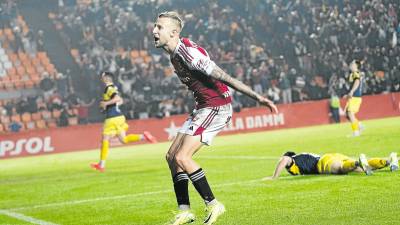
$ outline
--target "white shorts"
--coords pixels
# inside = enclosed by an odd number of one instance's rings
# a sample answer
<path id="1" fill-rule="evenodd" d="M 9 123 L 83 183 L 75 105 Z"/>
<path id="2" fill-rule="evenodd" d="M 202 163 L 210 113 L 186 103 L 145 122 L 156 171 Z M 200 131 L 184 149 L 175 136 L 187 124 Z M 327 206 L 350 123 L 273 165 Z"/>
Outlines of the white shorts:
<path id="1" fill-rule="evenodd" d="M 178 132 L 192 136 L 201 135 L 201 142 L 207 145 L 211 145 L 213 139 L 230 121 L 232 117 L 232 108 L 231 104 L 228 104 L 217 107 L 208 107 L 194 110 L 188 119 L 184 123 Z"/>

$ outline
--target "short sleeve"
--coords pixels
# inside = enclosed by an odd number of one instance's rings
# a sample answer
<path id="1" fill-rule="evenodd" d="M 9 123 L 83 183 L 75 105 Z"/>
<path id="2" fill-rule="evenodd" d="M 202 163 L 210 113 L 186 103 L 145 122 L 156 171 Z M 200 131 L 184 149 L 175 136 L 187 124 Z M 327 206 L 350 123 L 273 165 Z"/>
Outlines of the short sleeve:
<path id="1" fill-rule="evenodd" d="M 114 86 L 109 86 L 107 89 L 106 94 L 109 98 L 110 99 L 111 99 L 116 95 L 118 94 L 118 91 L 116 87 Z"/>
<path id="2" fill-rule="evenodd" d="M 210 58 L 207 53 L 203 49 L 201 50 L 193 48 L 194 49 L 190 49 L 190 50 L 194 56 L 194 58 L 192 62 L 191 61 L 191 66 L 196 70 L 198 70 L 202 72 L 207 75 L 211 75 L 211 74 L 214 69 L 216 65 Z"/>
<path id="3" fill-rule="evenodd" d="M 179 55 L 181 56 L 184 61 L 186 65 L 188 65 L 190 69 L 200 71 L 204 74 L 209 75 L 211 74 L 216 65 L 210 58 L 207 52 L 201 47 L 192 42 L 185 40 L 186 44 L 190 46 L 181 45 L 178 50 Z"/>

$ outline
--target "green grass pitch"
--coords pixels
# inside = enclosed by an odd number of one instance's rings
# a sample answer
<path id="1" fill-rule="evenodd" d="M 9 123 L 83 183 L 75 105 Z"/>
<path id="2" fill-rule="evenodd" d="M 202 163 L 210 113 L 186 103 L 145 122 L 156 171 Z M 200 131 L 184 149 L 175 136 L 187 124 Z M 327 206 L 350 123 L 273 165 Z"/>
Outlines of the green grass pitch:
<path id="1" fill-rule="evenodd" d="M 195 158 L 204 169 L 216 197 L 225 204 L 227 211 L 217 223 L 221 225 L 300 224 L 314 225 L 353 224 L 400 224 L 400 199 L 399 194 L 400 172 L 390 172 L 388 168 L 375 172 L 373 176 L 366 176 L 362 174 L 353 174 L 337 176 L 289 176 L 285 171 L 281 180 L 271 181 L 260 181 L 263 177 L 271 175 L 280 155 L 287 150 L 318 153 L 340 152 L 355 157 L 363 152 L 369 157 L 386 157 L 393 151 L 400 153 L 400 117 L 365 121 L 366 130 L 360 138 L 346 138 L 350 131 L 350 124 L 329 125 L 227 136 L 218 136 L 214 141 L 213 146 L 202 149 Z M 98 150 L 5 160 L 0 160 L 0 209 L 21 214 L 33 218 L 55 224 L 109 224 L 120 225 L 124 224 L 145 225 L 165 224 L 171 219 L 176 206 L 172 183 L 164 155 L 170 143 L 124 147 L 111 149 L 105 174 L 89 169 L 89 163 L 98 160 Z M 195 224 L 202 224 L 204 205 L 191 184 L 190 193 L 192 207 L 197 217 Z M 0 213 L 0 224 L 31 224 L 24 221 Z"/>

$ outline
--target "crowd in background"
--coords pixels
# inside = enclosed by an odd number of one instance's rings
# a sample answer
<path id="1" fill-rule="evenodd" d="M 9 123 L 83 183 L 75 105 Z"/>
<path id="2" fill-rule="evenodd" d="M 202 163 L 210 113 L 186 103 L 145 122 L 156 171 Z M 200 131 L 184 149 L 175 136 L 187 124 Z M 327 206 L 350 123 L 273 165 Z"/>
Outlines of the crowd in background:
<path id="1" fill-rule="evenodd" d="M 161 117 L 189 112 L 193 107 L 194 101 L 191 94 L 181 83 L 177 76 L 165 69 L 171 67 L 168 56 L 159 49 L 154 49 L 152 31 L 156 15 L 161 12 L 174 9 L 180 13 L 185 23 L 181 36 L 187 37 L 206 49 L 213 60 L 231 75 L 252 87 L 255 91 L 268 97 L 277 103 L 287 103 L 328 98 L 332 95 L 342 96 L 349 91 L 349 63 L 354 59 L 363 60 L 363 94 L 375 94 L 400 90 L 400 53 L 398 39 L 400 35 L 400 2 L 396 0 L 371 0 L 361 1 L 339 0 L 317 0 L 313 1 L 289 0 L 251 0 L 247 1 L 233 0 L 205 1 L 175 0 L 129 0 L 125 1 L 109 0 L 74 1 L 58 0 L 58 10 L 51 19 L 69 49 L 77 49 L 78 53 L 75 59 L 80 69 L 80 77 L 85 77 L 89 99 L 98 99 L 101 95 L 103 88 L 98 75 L 101 71 L 107 70 L 116 74 L 116 83 L 125 101 L 123 108 L 129 118 Z M 232 90 L 235 110 L 256 105 L 255 101 Z M 144 51 L 151 57 L 151 61 L 133 60 L 129 53 L 134 50 Z M 97 105 L 84 103 L 88 107 L 92 106 L 93 110 L 98 111 Z"/>
<path id="2" fill-rule="evenodd" d="M 2 129 L 1 132 L 5 130 L 17 132 L 24 128 L 29 129 L 35 129 L 35 121 L 22 121 L 22 115 L 27 114 L 38 114 L 38 120 L 44 121 L 44 127 L 48 126 L 48 124 L 53 123 L 57 126 L 69 126 L 69 117 L 76 117 L 81 106 L 85 105 L 74 92 L 74 88 L 70 84 L 70 74 L 65 74 L 54 71 L 55 74 L 51 74 L 43 68 L 43 64 L 34 67 L 40 75 L 39 80 L 36 87 L 37 91 L 25 94 L 20 90 L 0 90 L 4 92 L 10 91 L 15 92 L 21 91 L 19 97 L 0 99 L 0 120 Z M 5 53 L 4 57 L 9 57 L 13 54 L 17 57 L 10 65 L 15 68 L 24 66 L 21 58 L 18 58 L 21 52 L 29 58 L 34 58 L 40 52 L 45 51 L 44 46 L 44 34 L 42 30 L 34 31 L 28 28 L 19 10 L 17 2 L 10 0 L 0 2 L 0 29 L 2 29 L 2 35 L 0 35 L 0 47 Z M 12 33 L 12 38 L 5 36 L 5 29 L 10 29 Z M 25 74 L 21 74 L 21 79 L 31 79 L 25 70 Z M 1 78 L 8 76 L 14 76 L 16 75 L 4 74 Z M 52 114 L 57 110 L 56 119 Z"/>
<path id="3" fill-rule="evenodd" d="M 363 60 L 364 94 L 373 94 L 399 90 L 400 81 L 399 77 L 400 57 L 397 39 L 400 33 L 400 26 L 398 22 L 399 2 L 395 0 L 342 1 L 334 0 L 304 1 L 277 0 L 254 1 L 189 1 L 185 0 L 157 1 L 95 1 L 69 5 L 62 1 L 55 22 L 70 48 L 78 48 L 81 57 L 78 61 L 83 73 L 93 77 L 90 89 L 94 96 L 98 91 L 97 74 L 104 69 L 117 73 L 118 83 L 127 102 L 126 106 L 132 117 L 142 117 L 181 113 L 189 111 L 193 101 L 176 77 L 165 74 L 164 67 L 171 67 L 168 57 L 161 51 L 154 48 L 151 32 L 157 13 L 171 9 L 177 9 L 186 23 L 181 36 L 187 37 L 205 48 L 214 60 L 233 76 L 249 85 L 258 92 L 268 96 L 277 103 L 286 103 L 327 98 L 332 94 L 343 95 L 351 88 L 346 80 L 349 72 L 348 64 L 354 59 Z M 148 51 L 153 60 L 149 63 L 131 61 L 128 55 L 120 54 L 121 49 L 128 51 L 135 49 Z M 236 108 L 254 106 L 255 102 L 235 91 L 234 96 Z"/>

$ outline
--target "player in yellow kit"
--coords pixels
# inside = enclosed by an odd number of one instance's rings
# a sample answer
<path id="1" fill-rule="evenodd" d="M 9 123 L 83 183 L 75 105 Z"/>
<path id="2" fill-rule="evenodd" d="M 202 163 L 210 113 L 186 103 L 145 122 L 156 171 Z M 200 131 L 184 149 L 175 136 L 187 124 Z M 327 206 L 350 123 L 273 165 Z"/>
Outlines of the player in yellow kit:
<path id="1" fill-rule="evenodd" d="M 100 155 L 100 159 L 99 163 L 92 163 L 91 167 L 101 172 L 104 172 L 106 160 L 108 155 L 109 149 L 109 142 L 112 137 L 118 136 L 120 142 L 125 144 L 142 140 L 146 140 L 152 143 L 156 143 L 156 140 L 150 133 L 146 131 L 141 134 L 131 134 L 125 135 L 128 128 L 125 117 L 122 113 L 119 107 L 123 102 L 123 99 L 119 96 L 117 87 L 113 83 L 113 79 L 114 75 L 110 72 L 101 72 L 101 81 L 105 84 L 105 89 L 100 103 L 100 107 L 104 114 L 106 118 L 104 122 L 102 140 Z"/>
<path id="2" fill-rule="evenodd" d="M 399 168 L 397 153 L 394 152 L 390 154 L 389 159 L 377 158 L 372 158 L 367 160 L 366 156 L 364 154 L 360 154 L 359 160 L 355 160 L 349 157 L 339 153 L 331 153 L 320 156 L 312 153 L 304 153 L 298 154 L 289 151 L 282 156 L 274 172 L 273 176 L 264 178 L 264 180 L 277 179 L 285 168 L 291 175 L 301 175 L 324 174 L 346 174 L 350 172 L 364 172 L 368 175 L 371 175 L 373 170 L 381 169 L 389 166 L 391 171 L 395 171 Z"/>
<path id="3" fill-rule="evenodd" d="M 360 131 L 362 128 L 362 126 L 358 119 L 355 116 L 358 112 L 360 108 L 362 101 L 362 77 L 360 72 L 361 62 L 357 60 L 354 60 L 354 61 L 350 63 L 350 67 L 351 73 L 349 77 L 349 81 L 351 84 L 351 89 L 347 95 L 344 97 L 348 99 L 345 109 L 347 118 L 348 118 L 351 123 L 351 127 L 353 132 L 353 136 L 355 137 L 360 136 Z"/>

